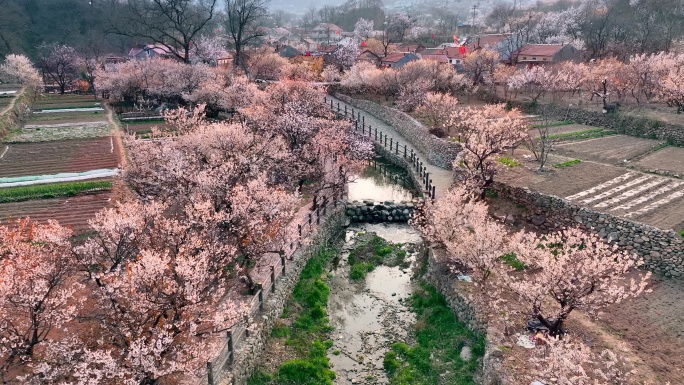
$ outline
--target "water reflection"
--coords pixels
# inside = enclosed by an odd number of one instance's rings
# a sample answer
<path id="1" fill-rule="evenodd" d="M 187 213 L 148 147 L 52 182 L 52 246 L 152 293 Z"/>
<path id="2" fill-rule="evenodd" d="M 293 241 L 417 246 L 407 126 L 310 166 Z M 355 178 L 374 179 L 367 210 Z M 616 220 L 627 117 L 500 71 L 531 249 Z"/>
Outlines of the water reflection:
<path id="1" fill-rule="evenodd" d="M 400 168 L 392 166 L 379 159 L 365 169 L 361 175 L 353 182 L 348 184 L 348 200 L 366 200 L 383 201 L 392 200 L 396 202 L 405 201 L 410 201 L 414 196 L 413 189 L 407 175 L 406 171 Z"/>

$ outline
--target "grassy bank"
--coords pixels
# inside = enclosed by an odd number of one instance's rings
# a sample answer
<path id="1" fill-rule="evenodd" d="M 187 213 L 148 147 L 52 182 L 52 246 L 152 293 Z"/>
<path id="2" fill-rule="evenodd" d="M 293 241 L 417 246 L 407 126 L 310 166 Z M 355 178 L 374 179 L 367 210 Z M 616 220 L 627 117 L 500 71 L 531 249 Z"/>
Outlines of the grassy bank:
<path id="1" fill-rule="evenodd" d="M 417 315 L 417 321 L 414 326 L 416 335 L 416 346 L 411 346 L 401 343 L 393 344 L 390 351 L 386 353 L 383 364 L 392 385 L 421 385 L 444 384 L 465 385 L 476 384 L 475 376 L 479 368 L 479 358 L 484 355 L 485 345 L 485 337 L 469 330 L 466 325 L 455 317 L 442 295 L 434 287 L 422 282 L 420 288 L 415 291 L 409 302 L 412 309 Z M 472 357 L 467 361 L 462 360 L 460 354 L 464 346 L 470 346 Z"/>
<path id="2" fill-rule="evenodd" d="M 0 189 L 0 203 L 16 202 L 37 199 L 47 199 L 52 198 L 73 196 L 84 192 L 105 190 L 112 188 L 112 182 L 108 181 L 88 181 L 86 182 L 72 182 L 52 184 L 15 187 L 4 188 Z"/>
<path id="3" fill-rule="evenodd" d="M 332 346 L 332 342 L 328 338 L 331 328 L 326 310 L 329 294 L 329 288 L 326 282 L 326 266 L 336 254 L 336 250 L 324 248 L 318 251 L 306 264 L 293 291 L 292 297 L 272 332 L 273 337 L 280 340 L 290 354 L 296 357 L 281 364 L 274 373 L 270 373 L 262 369 L 256 372 L 248 381 L 248 385 L 332 385 L 335 374 L 330 368 L 326 352 Z"/>
<path id="4" fill-rule="evenodd" d="M 350 272 L 349 276 L 351 280 L 359 280 L 364 279 L 367 273 L 373 271 L 375 267 L 382 265 L 391 266 L 401 266 L 409 267 L 405 258 L 407 254 L 401 247 L 402 245 L 389 242 L 373 233 L 369 233 L 360 236 L 359 240 L 357 240 L 357 245 L 350 253 L 348 259 L 348 263 L 350 267 Z"/>

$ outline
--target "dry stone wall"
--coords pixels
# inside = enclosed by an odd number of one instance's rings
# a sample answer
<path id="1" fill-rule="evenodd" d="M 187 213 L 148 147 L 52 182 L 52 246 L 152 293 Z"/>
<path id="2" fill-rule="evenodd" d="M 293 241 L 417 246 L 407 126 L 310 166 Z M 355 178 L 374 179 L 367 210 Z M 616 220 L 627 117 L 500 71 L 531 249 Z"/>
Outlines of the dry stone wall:
<path id="1" fill-rule="evenodd" d="M 684 147 L 684 126 L 664 122 L 652 119 L 632 116 L 620 113 L 603 113 L 595 111 L 590 111 L 579 108 L 571 108 L 555 105 L 532 105 L 524 103 L 514 102 L 513 105 L 518 108 L 527 113 L 536 114 L 543 114 L 555 120 L 570 120 L 576 123 L 605 128 L 623 134 L 642 138 L 655 139 L 665 141 L 674 146 Z"/>
<path id="2" fill-rule="evenodd" d="M 522 205 L 528 209 L 528 213 L 521 218 L 542 230 L 551 230 L 575 226 L 591 230 L 609 242 L 617 244 L 620 248 L 636 254 L 644 259 L 645 268 L 667 277 L 684 277 L 684 238 L 672 230 L 667 231 L 645 224 L 625 219 L 579 206 L 561 198 L 532 191 L 526 188 L 513 187 L 500 183 L 495 183 L 493 188 L 499 196 L 507 198 L 517 204 Z"/>
<path id="3" fill-rule="evenodd" d="M 335 97 L 353 106 L 366 111 L 385 123 L 391 126 L 428 158 L 427 160 L 432 164 L 441 168 L 450 170 L 453 168 L 452 164 L 461 149 L 458 144 L 441 139 L 429 133 L 428 129 L 409 115 L 403 112 L 393 108 L 384 106 L 374 102 L 366 100 L 352 98 L 346 95 L 336 93 Z"/>
<path id="4" fill-rule="evenodd" d="M 358 201 L 354 201 L 347 203 L 345 212 L 351 223 L 365 222 L 372 223 L 401 222 L 408 222 L 409 219 L 414 209 L 418 203 L 417 199 L 410 202 L 403 201 L 396 203 L 393 201 L 375 202 L 370 200 Z"/>
<path id="5" fill-rule="evenodd" d="M 482 363 L 482 371 L 478 383 L 485 385 L 514 385 L 507 378 L 506 372 L 503 363 L 504 352 L 499 348 L 505 344 L 505 337 L 501 332 L 488 325 L 478 309 L 476 304 L 471 301 L 469 295 L 461 291 L 452 272 L 444 263 L 440 262 L 445 260 L 444 250 L 435 245 L 431 245 L 428 249 L 428 267 L 425 279 L 439 291 L 445 298 L 449 306 L 457 318 L 466 324 L 469 329 L 485 334 L 486 341 L 485 352 Z"/>
<path id="6" fill-rule="evenodd" d="M 259 357 L 262 355 L 267 338 L 270 336 L 274 321 L 282 314 L 286 302 L 289 298 L 299 278 L 300 274 L 307 262 L 320 248 L 335 242 L 340 238 L 346 220 L 343 209 L 339 209 L 329 215 L 319 228 L 315 237 L 305 246 L 296 251 L 292 261 L 288 261 L 287 273 L 279 277 L 276 282 L 277 291 L 270 294 L 264 303 L 264 310 L 255 315 L 254 323 L 250 327 L 249 337 L 240 343 L 235 349 L 235 362 L 228 368 L 230 375 L 221 377 L 226 379 L 217 385 L 244 385 L 252 374 L 260 362 Z"/>

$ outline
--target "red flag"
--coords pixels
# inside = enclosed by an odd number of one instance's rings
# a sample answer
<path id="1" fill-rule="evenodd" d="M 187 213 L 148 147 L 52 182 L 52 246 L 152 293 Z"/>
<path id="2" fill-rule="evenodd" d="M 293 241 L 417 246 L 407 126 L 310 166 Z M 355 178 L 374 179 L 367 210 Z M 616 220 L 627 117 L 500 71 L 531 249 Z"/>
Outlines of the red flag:
<path id="1" fill-rule="evenodd" d="M 433 41 L 434 39 L 435 41 L 435 35 L 433 32 L 431 36 Z"/>
<path id="2" fill-rule="evenodd" d="M 366 42 L 364 41 L 361 42 L 361 47 L 366 47 Z"/>
<path id="3" fill-rule="evenodd" d="M 463 45 L 462 44 L 459 48 L 459 53 L 463 55 L 464 54 L 466 53 L 466 47 Z"/>

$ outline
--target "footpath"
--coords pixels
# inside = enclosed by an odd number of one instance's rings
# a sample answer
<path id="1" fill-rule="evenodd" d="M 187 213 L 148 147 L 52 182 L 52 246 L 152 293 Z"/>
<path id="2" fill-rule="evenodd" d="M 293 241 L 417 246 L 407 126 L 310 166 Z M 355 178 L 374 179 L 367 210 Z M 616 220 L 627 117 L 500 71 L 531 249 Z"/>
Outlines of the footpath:
<path id="1" fill-rule="evenodd" d="M 382 146 L 388 151 L 395 151 L 396 147 L 402 157 L 406 148 L 407 153 L 412 154 L 423 161 L 422 167 L 428 174 L 431 181 L 430 185 L 434 186 L 435 200 L 445 195 L 452 183 L 453 177 L 452 171 L 438 167 L 427 162 L 428 156 L 420 151 L 409 141 L 404 137 L 392 126 L 384 122 L 366 111 L 352 106 L 332 96 L 328 95 L 325 102 L 337 113 L 351 117 L 353 112 L 354 118 L 362 121 L 365 126 L 364 132 L 370 133 L 369 137 Z M 414 168 L 408 171 L 419 174 L 418 180 L 422 179 L 421 171 Z M 381 139 L 376 140 L 373 134 L 376 130 L 382 133 Z"/>

